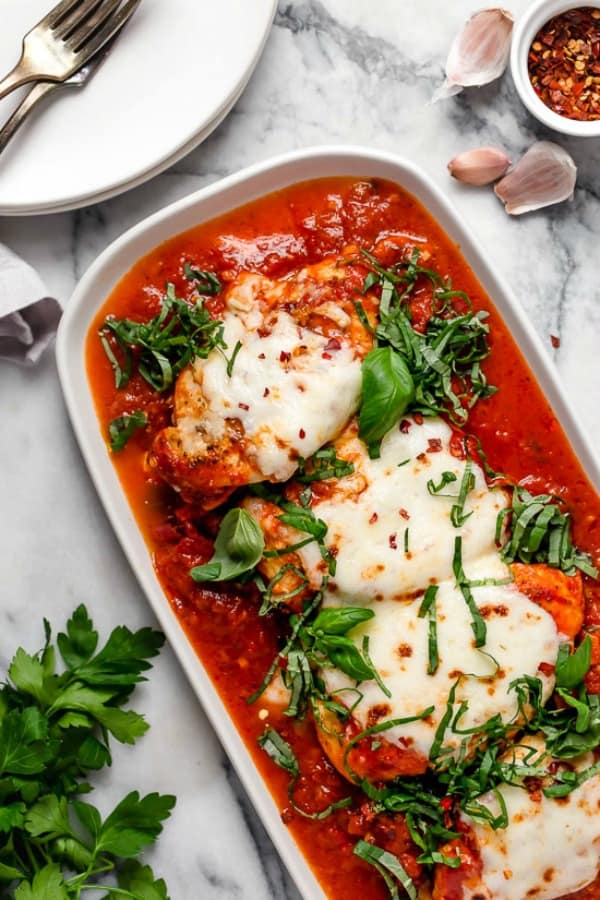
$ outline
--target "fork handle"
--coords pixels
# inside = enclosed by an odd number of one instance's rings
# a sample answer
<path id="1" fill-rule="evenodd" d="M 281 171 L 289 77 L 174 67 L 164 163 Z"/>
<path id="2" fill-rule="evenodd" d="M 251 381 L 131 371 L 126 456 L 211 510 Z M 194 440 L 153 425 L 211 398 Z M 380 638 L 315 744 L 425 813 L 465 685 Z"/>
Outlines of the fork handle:
<path id="1" fill-rule="evenodd" d="M 62 86 L 62 83 L 50 82 L 39 82 L 33 86 L 24 99 L 4 125 L 0 130 L 0 154 L 3 151 L 8 143 L 40 100 L 53 90 Z"/>
<path id="2" fill-rule="evenodd" d="M 36 72 L 31 70 L 29 66 L 21 60 L 0 82 L 0 99 L 7 95 L 12 91 L 26 83 L 36 79 Z"/>

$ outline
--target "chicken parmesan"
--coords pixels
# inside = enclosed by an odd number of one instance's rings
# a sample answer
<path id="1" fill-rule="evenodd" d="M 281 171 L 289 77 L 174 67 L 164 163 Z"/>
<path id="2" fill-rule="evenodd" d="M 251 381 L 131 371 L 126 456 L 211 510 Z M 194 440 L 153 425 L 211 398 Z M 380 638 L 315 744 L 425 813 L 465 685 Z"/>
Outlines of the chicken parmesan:
<path id="1" fill-rule="evenodd" d="M 600 554 L 600 503 L 501 319 L 452 242 L 412 196 L 388 182 L 332 177 L 290 187 L 173 238 L 138 262 L 108 298 L 87 338 L 88 369 L 101 429 L 170 601 L 326 895 L 334 900 L 380 900 L 388 896 L 440 900 L 600 899 L 600 613 L 597 566 Z"/>

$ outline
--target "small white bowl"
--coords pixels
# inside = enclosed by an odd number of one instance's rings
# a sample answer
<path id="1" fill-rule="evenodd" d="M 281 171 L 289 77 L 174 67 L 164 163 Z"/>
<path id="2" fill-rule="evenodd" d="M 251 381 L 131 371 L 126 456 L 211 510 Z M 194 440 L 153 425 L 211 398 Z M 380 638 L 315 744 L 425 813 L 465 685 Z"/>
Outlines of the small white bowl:
<path id="1" fill-rule="evenodd" d="M 548 127 L 565 134 L 580 137 L 600 137 L 600 120 L 582 121 L 567 118 L 552 111 L 536 94 L 530 80 L 528 70 L 528 55 L 530 47 L 538 30 L 552 18 L 571 9 L 586 7 L 600 8 L 600 0 L 570 0 L 537 0 L 526 11 L 515 27 L 513 35 L 510 60 L 511 70 L 515 86 L 522 101 L 531 114 Z"/>

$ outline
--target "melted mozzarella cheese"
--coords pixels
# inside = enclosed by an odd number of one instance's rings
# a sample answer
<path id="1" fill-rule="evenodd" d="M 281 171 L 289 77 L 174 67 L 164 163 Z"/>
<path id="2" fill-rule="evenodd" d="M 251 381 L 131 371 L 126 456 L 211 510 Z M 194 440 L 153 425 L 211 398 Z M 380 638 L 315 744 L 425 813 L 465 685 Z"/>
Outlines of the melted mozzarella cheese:
<path id="1" fill-rule="evenodd" d="M 426 719 L 395 726 L 382 733 L 385 738 L 429 756 L 435 732 L 445 712 L 452 688 L 461 674 L 454 701 L 468 703 L 460 728 L 478 728 L 497 713 L 508 723 L 518 716 L 517 696 L 508 689 L 511 681 L 524 674 L 541 678 L 546 700 L 553 686 L 553 678 L 545 675 L 540 664 L 554 665 L 560 641 L 552 616 L 508 583 L 473 586 L 470 591 L 488 629 L 484 648 L 475 648 L 471 614 L 453 571 L 457 536 L 461 538 L 461 562 L 468 580 L 502 582 L 511 576 L 495 545 L 496 517 L 506 503 L 505 493 L 488 487 L 479 465 L 471 464 L 473 483 L 463 507 L 464 521 L 458 529 L 452 523 L 451 512 L 467 469 L 467 462 L 450 453 L 451 430 L 441 419 L 425 419 L 422 424 L 409 417 L 401 430 L 396 428 L 383 439 L 380 459 L 371 460 L 358 438 L 340 442 L 341 455 L 354 461 L 354 474 L 342 480 L 311 508 L 328 526 L 325 542 L 336 558 L 336 572 L 327 589 L 323 605 L 371 606 L 376 616 L 350 634 L 359 648 L 368 636 L 370 658 L 392 696 L 388 698 L 374 680 L 360 684 L 361 699 L 353 708 L 354 717 L 363 728 L 388 720 L 416 716 L 431 705 L 435 711 Z M 434 675 L 428 675 L 428 617 L 417 616 L 426 588 L 436 583 L 437 639 L 439 665 Z M 314 582 L 318 581 L 323 563 L 314 544 L 298 551 Z M 324 666 L 323 677 L 330 692 L 353 686 L 353 681 L 340 670 Z M 457 749 L 462 738 L 449 728 L 444 744 Z M 439 492 L 432 491 L 432 483 L 440 485 L 444 473 L 452 473 L 456 478 Z"/>
<path id="2" fill-rule="evenodd" d="M 355 472 L 351 482 L 358 486 L 347 491 L 343 478 L 330 497 L 313 504 L 313 511 L 329 526 L 325 541 L 337 558 L 336 586 L 345 596 L 359 604 L 375 599 L 399 598 L 451 577 L 456 535 L 462 536 L 462 559 L 465 572 L 470 577 L 472 564 L 483 556 L 493 557 L 495 553 L 495 531 L 498 512 L 507 504 L 503 491 L 489 489 L 479 466 L 473 464 L 474 488 L 468 494 L 464 508 L 466 519 L 460 528 L 454 528 L 450 516 L 465 472 L 466 462 L 452 455 L 449 446 L 452 431 L 441 419 L 425 419 L 420 426 L 413 418 L 406 418 L 409 425 L 406 434 L 395 428 L 383 439 L 380 459 L 370 459 L 363 443 L 358 438 L 344 444 L 342 456 L 353 459 Z M 322 564 L 317 547 L 310 545 L 300 553 L 313 582 L 319 584 Z M 428 488 L 429 481 L 439 485 L 444 472 L 452 473 L 457 479 L 433 495 Z"/>
<path id="3" fill-rule="evenodd" d="M 496 830 L 463 816 L 473 830 L 483 862 L 481 882 L 463 891 L 464 900 L 522 900 L 527 897 L 534 897 L 538 900 L 553 900 L 576 892 L 595 879 L 600 865 L 600 774 L 588 780 L 566 797 L 559 800 L 528 792 L 516 786 L 504 786 L 499 789 L 505 802 L 509 819 L 509 828 Z M 477 799 L 496 816 L 501 811 L 496 797 L 491 793 Z M 579 771 L 594 762 L 589 755 L 579 760 L 576 767 Z"/>
<path id="4" fill-rule="evenodd" d="M 455 695 L 456 710 L 463 699 L 469 703 L 459 727 L 463 729 L 481 726 L 494 715 L 500 714 L 506 723 L 515 719 L 518 712 L 516 694 L 508 690 L 511 681 L 524 674 L 539 677 L 544 685 L 544 700 L 550 695 L 554 680 L 539 670 L 540 663 L 555 664 L 559 643 L 556 627 L 550 615 L 510 585 L 480 587 L 472 589 L 477 604 L 486 622 L 487 636 L 484 653 L 474 647 L 471 615 L 460 590 L 452 581 L 439 584 L 436 600 L 439 666 L 434 675 L 428 675 L 428 617 L 418 618 L 421 599 L 404 602 L 388 599 L 373 604 L 375 617 L 350 633 L 360 649 L 365 635 L 369 640 L 369 655 L 391 697 L 387 697 L 374 680 L 360 684 L 362 697 L 352 712 L 363 729 L 381 721 L 418 715 L 430 705 L 436 708 L 428 718 L 387 729 L 381 734 L 386 740 L 413 748 L 428 758 L 437 728 L 446 710 L 451 689 L 462 673 Z M 329 693 L 351 687 L 355 683 L 338 669 L 325 667 L 322 672 Z M 462 737 L 448 728 L 443 743 L 457 749 Z M 340 606 L 340 595 L 336 593 L 325 598 L 327 605 Z M 494 566 L 494 560 L 482 560 L 480 571 L 490 571 Z"/>
<path id="5" fill-rule="evenodd" d="M 203 448 L 196 446 L 198 441 L 207 442 L 206 431 L 215 443 L 225 435 L 228 419 L 241 423 L 246 456 L 266 478 L 281 481 L 288 479 L 296 469 L 298 456 L 308 457 L 337 435 L 357 408 L 360 394 L 361 364 L 350 343 L 330 342 L 328 338 L 300 325 L 284 310 L 262 311 L 255 298 L 264 280 L 252 274 L 238 282 L 227 298 L 228 308 L 223 317 L 224 336 L 229 356 L 240 343 L 230 376 L 227 372 L 227 360 L 221 352 L 213 351 L 206 360 L 197 359 L 193 365 L 196 380 L 201 386 L 206 408 L 203 412 L 204 435 L 197 430 L 197 416 L 178 415 L 178 427 L 185 442 L 184 450 L 192 456 Z"/>

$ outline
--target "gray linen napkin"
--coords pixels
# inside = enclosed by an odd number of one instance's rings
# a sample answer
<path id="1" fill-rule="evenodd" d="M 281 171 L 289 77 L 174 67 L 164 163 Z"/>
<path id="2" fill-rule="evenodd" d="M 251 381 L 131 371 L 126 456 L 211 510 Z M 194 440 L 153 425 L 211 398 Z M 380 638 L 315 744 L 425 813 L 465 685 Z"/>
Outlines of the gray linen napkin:
<path id="1" fill-rule="evenodd" d="M 58 301 L 48 295 L 45 286 L 33 268 L 0 243 L 0 357 L 22 365 L 32 365 L 36 363 L 56 332 L 62 311 Z"/>

